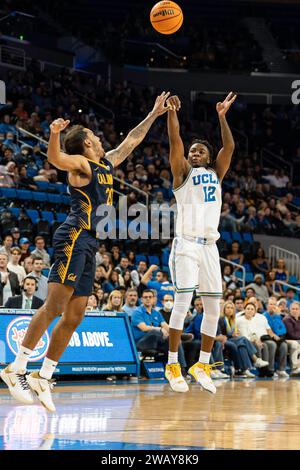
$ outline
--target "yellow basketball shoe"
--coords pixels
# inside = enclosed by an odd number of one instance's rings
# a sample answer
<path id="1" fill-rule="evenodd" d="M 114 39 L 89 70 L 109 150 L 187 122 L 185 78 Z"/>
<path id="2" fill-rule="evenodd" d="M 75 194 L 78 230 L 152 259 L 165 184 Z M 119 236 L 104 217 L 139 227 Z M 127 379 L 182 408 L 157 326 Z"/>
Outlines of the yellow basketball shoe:
<path id="1" fill-rule="evenodd" d="M 188 391 L 189 389 L 188 385 L 183 377 L 181 373 L 181 368 L 179 363 L 174 363 L 176 364 L 168 364 L 166 365 L 165 374 L 166 379 L 168 380 L 173 391 L 183 393 Z"/>
<path id="2" fill-rule="evenodd" d="M 214 394 L 216 393 L 216 388 L 211 378 L 211 373 L 212 369 L 218 366 L 224 364 L 220 362 L 217 362 L 213 364 L 206 364 L 198 362 L 197 361 L 188 371 L 188 372 L 196 381 L 198 383 L 206 390 Z"/>

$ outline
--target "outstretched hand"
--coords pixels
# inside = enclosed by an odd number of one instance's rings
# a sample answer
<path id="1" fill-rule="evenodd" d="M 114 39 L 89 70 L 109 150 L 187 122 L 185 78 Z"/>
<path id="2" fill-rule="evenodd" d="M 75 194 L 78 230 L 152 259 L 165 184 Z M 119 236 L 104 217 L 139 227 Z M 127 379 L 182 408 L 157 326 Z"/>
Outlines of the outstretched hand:
<path id="1" fill-rule="evenodd" d="M 218 113 L 219 117 L 224 117 L 226 113 L 230 107 L 237 97 L 237 95 L 232 92 L 230 92 L 227 96 L 223 102 L 218 102 L 216 105 L 216 109 Z"/>
<path id="2" fill-rule="evenodd" d="M 170 92 L 167 92 L 166 94 L 165 90 L 162 94 L 157 97 L 153 108 L 152 113 L 157 114 L 155 115 L 159 116 L 163 114 L 167 111 L 169 110 L 169 106 L 166 106 L 166 101 L 170 94 Z"/>
<path id="3" fill-rule="evenodd" d="M 59 118 L 55 120 L 50 124 L 50 129 L 52 133 L 56 134 L 61 132 L 69 125 L 70 121 L 71 120 L 65 120 L 61 118 Z"/>
<path id="4" fill-rule="evenodd" d="M 173 111 L 179 111 L 181 107 L 181 103 L 179 97 L 176 95 L 172 95 L 174 96 L 170 96 L 167 100 L 167 104 L 170 110 Z"/>

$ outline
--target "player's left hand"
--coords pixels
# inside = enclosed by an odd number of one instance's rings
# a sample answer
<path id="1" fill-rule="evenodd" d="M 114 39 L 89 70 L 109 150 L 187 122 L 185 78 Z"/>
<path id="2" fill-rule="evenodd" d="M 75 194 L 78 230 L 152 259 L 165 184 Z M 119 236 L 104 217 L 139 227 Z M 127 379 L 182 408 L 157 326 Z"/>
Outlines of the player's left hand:
<path id="1" fill-rule="evenodd" d="M 230 107 L 237 97 L 237 95 L 232 92 L 230 92 L 227 96 L 223 102 L 218 102 L 216 105 L 216 109 L 218 113 L 219 117 L 224 117 L 226 113 Z"/>
<path id="2" fill-rule="evenodd" d="M 171 92 L 167 92 L 166 94 L 165 90 L 162 94 L 157 97 L 153 108 L 152 113 L 158 116 L 162 115 L 163 114 L 170 109 L 169 105 L 167 106 L 165 106 L 167 98 L 169 97 L 170 93 Z"/>

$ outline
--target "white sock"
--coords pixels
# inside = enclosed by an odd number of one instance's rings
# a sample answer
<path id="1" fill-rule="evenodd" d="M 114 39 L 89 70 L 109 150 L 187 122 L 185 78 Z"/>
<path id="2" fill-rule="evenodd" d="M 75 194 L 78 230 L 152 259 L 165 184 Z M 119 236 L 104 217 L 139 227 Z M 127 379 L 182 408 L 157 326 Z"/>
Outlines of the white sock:
<path id="1" fill-rule="evenodd" d="M 168 364 L 173 364 L 178 363 L 178 352 L 173 352 L 169 351 L 168 354 Z"/>
<path id="2" fill-rule="evenodd" d="M 57 364 L 59 363 L 51 360 L 46 357 L 45 357 L 43 362 L 41 370 L 39 372 L 40 377 L 49 380 L 51 379 L 54 372 Z"/>
<path id="3" fill-rule="evenodd" d="M 202 351 L 200 351 L 199 361 L 200 363 L 209 364 L 211 353 L 206 352 Z"/>
<path id="4" fill-rule="evenodd" d="M 21 345 L 18 353 L 14 361 L 10 364 L 9 369 L 12 371 L 26 370 L 29 359 L 33 351 Z"/>

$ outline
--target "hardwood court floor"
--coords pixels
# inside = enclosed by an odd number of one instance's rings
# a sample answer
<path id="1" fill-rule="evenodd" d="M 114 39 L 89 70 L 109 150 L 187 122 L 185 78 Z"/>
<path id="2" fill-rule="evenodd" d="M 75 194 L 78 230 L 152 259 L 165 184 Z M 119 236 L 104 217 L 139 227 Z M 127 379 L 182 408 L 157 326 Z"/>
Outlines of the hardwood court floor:
<path id="1" fill-rule="evenodd" d="M 216 396 L 200 390 L 196 384 L 192 384 L 187 394 L 174 394 L 166 383 L 161 381 L 148 383 L 83 386 L 79 384 L 56 387 L 55 398 L 57 409 L 55 414 L 48 413 L 39 405 L 26 406 L 16 404 L 4 388 L 0 388 L 0 449 L 186 449 L 300 449 L 300 423 L 299 414 L 300 392 L 300 380 L 247 380 L 235 381 L 220 381 Z"/>

